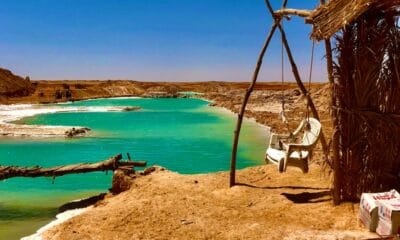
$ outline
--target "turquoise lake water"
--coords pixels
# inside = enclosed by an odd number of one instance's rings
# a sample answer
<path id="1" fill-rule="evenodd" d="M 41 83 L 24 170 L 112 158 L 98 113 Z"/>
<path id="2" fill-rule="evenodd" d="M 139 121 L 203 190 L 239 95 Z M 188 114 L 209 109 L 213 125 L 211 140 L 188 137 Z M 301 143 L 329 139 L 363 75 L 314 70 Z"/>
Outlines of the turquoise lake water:
<path id="1" fill-rule="evenodd" d="M 85 126 L 93 129 L 88 137 L 73 139 L 0 139 L 0 165 L 35 166 L 52 166 L 83 162 L 94 162 L 106 159 L 119 153 L 129 153 L 133 159 L 148 160 L 148 166 L 156 164 L 177 172 L 187 174 L 202 173 L 228 170 L 234 126 L 237 119 L 234 115 L 217 108 L 208 107 L 208 102 L 198 99 L 100 99 L 63 104 L 62 106 L 140 106 L 142 110 L 134 112 L 81 112 L 46 114 L 24 119 L 24 123 L 33 124 Z M 112 174 L 98 173 L 78 174 L 55 178 L 54 185 L 51 178 L 15 178 L 0 182 L 0 239 L 16 239 L 33 233 L 41 226 L 53 219 L 59 206 L 71 200 L 87 197 L 106 191 L 110 187 Z M 250 121 L 244 121 L 238 156 L 238 168 L 263 164 L 264 153 L 267 139 L 265 129 Z"/>

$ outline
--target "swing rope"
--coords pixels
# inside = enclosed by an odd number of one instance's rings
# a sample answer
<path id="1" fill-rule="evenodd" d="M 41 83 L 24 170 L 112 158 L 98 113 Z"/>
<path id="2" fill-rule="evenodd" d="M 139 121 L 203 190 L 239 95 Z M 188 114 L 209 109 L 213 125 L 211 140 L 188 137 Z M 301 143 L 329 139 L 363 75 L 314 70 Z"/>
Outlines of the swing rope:
<path id="1" fill-rule="evenodd" d="M 315 47 L 315 42 L 313 39 L 312 44 L 310 66 L 309 72 L 308 85 L 307 99 L 307 103 L 306 116 L 307 122 L 309 122 L 310 112 L 309 114 L 310 104 L 310 100 L 311 96 L 310 94 L 311 88 L 311 84 L 313 68 L 314 57 Z"/>
<path id="2" fill-rule="evenodd" d="M 284 86 L 284 54 L 283 37 L 281 34 L 281 109 L 280 116 L 282 121 L 285 125 L 288 130 L 289 130 L 288 121 L 285 114 L 285 102 L 284 89 L 283 84 Z M 283 29 L 283 20 L 285 19 L 282 19 L 280 23 Z"/>
<path id="3" fill-rule="evenodd" d="M 281 109 L 280 116 L 287 129 L 289 130 L 289 126 L 288 121 L 285 114 L 285 98 L 283 85 L 284 83 L 284 54 L 283 37 L 281 34 L 281 82 L 282 86 L 281 93 Z M 306 98 L 306 108 L 305 119 L 309 122 L 310 115 L 310 111 L 311 85 L 313 69 L 314 58 L 315 46 L 315 42 L 314 40 L 312 41 L 311 54 L 310 65 L 308 79 L 308 88 Z M 283 21 L 280 22 L 282 23 L 280 23 L 283 29 Z"/>

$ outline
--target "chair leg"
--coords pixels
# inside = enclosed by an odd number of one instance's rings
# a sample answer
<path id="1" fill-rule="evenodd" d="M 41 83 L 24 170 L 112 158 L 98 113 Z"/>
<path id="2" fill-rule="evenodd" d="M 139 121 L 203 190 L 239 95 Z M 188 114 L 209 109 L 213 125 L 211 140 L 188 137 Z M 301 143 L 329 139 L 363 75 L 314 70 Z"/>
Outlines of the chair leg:
<path id="1" fill-rule="evenodd" d="M 303 161 L 303 165 L 302 169 L 303 173 L 308 173 L 309 169 L 308 162 L 308 158 L 306 158 L 301 161 Z"/>
<path id="2" fill-rule="evenodd" d="M 264 160 L 267 165 L 269 162 L 270 162 L 267 156 L 267 154 L 265 154 L 265 156 Z"/>
<path id="3" fill-rule="evenodd" d="M 288 163 L 290 159 L 288 158 L 290 157 L 286 157 L 282 160 L 283 164 L 283 171 L 286 172 L 287 167 L 289 163 Z"/>
<path id="4" fill-rule="evenodd" d="M 283 173 L 285 170 L 285 160 L 283 159 L 282 158 L 279 162 L 278 169 L 280 173 Z"/>

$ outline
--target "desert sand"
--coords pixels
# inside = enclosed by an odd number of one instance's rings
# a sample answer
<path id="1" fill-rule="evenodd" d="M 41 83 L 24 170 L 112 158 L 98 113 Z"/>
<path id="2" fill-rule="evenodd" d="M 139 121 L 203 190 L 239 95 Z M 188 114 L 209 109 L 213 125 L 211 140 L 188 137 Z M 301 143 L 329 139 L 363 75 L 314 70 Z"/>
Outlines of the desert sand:
<path id="1" fill-rule="evenodd" d="M 358 204 L 348 203 L 333 207 L 329 193 L 329 179 L 323 174 L 318 166 L 313 165 L 309 174 L 304 174 L 296 169 L 289 169 L 287 173 L 281 175 L 273 164 L 263 166 L 253 167 L 238 171 L 238 185 L 232 188 L 228 187 L 228 172 L 196 175 L 182 175 L 159 168 L 150 175 L 134 178 L 131 189 L 118 195 L 109 197 L 99 202 L 95 206 L 57 226 L 46 231 L 43 235 L 44 239 L 363 239 L 377 236 L 360 227 L 357 220 Z"/>

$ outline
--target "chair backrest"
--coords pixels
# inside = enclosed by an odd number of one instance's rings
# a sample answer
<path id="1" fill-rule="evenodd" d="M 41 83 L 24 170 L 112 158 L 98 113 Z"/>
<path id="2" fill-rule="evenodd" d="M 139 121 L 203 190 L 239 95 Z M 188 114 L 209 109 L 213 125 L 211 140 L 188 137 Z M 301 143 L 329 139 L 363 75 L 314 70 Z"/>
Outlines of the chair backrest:
<path id="1" fill-rule="evenodd" d="M 302 144 L 307 145 L 314 145 L 317 141 L 319 137 L 321 129 L 321 124 L 317 119 L 313 118 L 309 118 L 308 121 L 309 125 L 309 129 L 308 130 L 305 126 L 303 138 L 302 140 Z"/>

